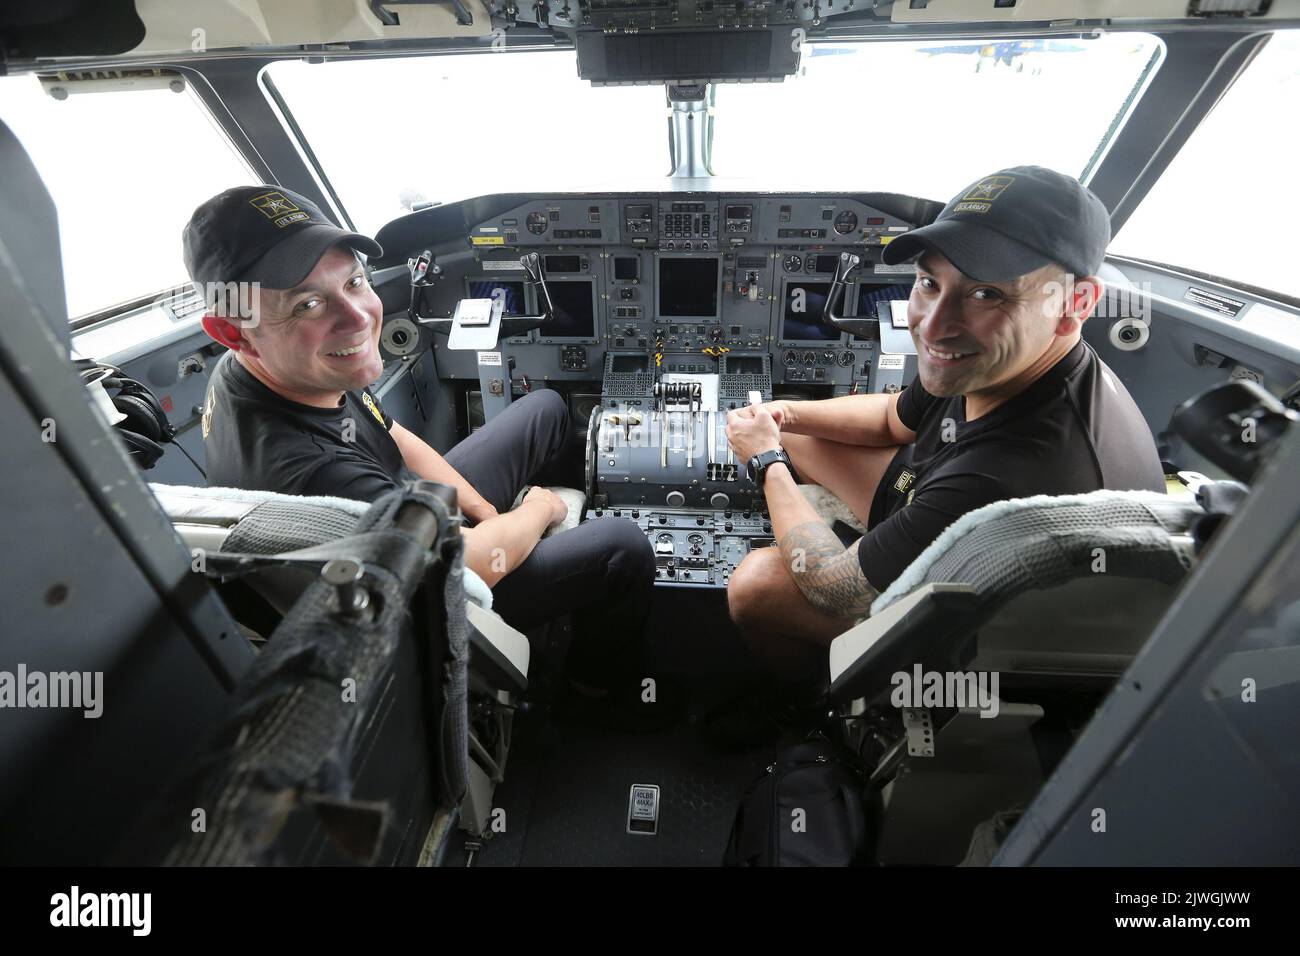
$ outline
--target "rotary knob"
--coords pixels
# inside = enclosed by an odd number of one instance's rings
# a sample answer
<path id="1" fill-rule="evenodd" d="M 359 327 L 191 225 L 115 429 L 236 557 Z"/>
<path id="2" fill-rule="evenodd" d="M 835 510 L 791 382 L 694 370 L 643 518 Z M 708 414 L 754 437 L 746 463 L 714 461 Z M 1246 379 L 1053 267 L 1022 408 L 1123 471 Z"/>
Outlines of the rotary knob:
<path id="1" fill-rule="evenodd" d="M 685 495 L 680 491 L 673 491 L 668 493 L 666 500 L 667 505 L 671 507 L 681 507 L 685 502 Z"/>
<path id="2" fill-rule="evenodd" d="M 712 495 L 710 499 L 710 505 L 715 510 L 724 510 L 728 508 L 729 504 L 729 496 L 721 492 L 717 492 Z"/>

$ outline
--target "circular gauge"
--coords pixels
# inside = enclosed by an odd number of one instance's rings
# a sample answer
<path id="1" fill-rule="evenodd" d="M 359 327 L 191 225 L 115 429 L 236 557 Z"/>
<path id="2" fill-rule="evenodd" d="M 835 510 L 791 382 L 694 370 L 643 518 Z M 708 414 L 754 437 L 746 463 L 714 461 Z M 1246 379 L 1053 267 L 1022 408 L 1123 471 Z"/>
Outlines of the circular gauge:
<path id="1" fill-rule="evenodd" d="M 529 232 L 535 235 L 543 235 L 548 230 L 548 222 L 547 215 L 543 212 L 531 212 L 526 218 L 526 226 Z"/>
<path id="2" fill-rule="evenodd" d="M 849 367 L 853 365 L 855 361 L 855 354 L 851 351 L 845 351 L 840 353 L 839 358 L 839 365 L 842 367 Z"/>
<path id="3" fill-rule="evenodd" d="M 814 352 L 810 351 L 805 351 L 802 356 L 802 361 L 805 366 L 813 366 L 816 362 L 816 356 Z"/>
<path id="4" fill-rule="evenodd" d="M 693 532 L 688 535 L 688 543 L 694 546 L 702 546 L 705 540 L 703 535 L 697 532 Z"/>
<path id="5" fill-rule="evenodd" d="M 783 360 L 785 367 L 793 367 L 797 365 L 799 360 L 796 352 L 792 351 L 788 351 L 784 353 Z"/>
<path id="6" fill-rule="evenodd" d="M 663 532 L 656 536 L 657 543 L 664 544 L 669 544 L 673 543 L 673 537 L 671 533 L 667 532 Z"/>
<path id="7" fill-rule="evenodd" d="M 783 261 L 784 268 L 788 272 L 798 272 L 802 271 L 803 265 L 803 260 L 801 256 L 792 254 L 786 256 Z"/>
<path id="8" fill-rule="evenodd" d="M 834 364 L 835 360 L 835 352 L 827 350 L 820 353 L 819 360 L 819 365 L 828 366 Z"/>
<path id="9" fill-rule="evenodd" d="M 846 235 L 854 231 L 858 225 L 858 218 L 855 212 L 849 211 L 843 211 L 835 219 L 833 224 L 835 232 L 840 235 Z"/>

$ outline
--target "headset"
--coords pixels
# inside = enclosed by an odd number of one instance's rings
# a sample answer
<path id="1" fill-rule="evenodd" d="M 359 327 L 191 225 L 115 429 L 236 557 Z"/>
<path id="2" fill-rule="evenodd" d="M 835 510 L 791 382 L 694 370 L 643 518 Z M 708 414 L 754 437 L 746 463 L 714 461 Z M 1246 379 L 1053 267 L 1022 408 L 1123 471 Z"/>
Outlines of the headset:
<path id="1" fill-rule="evenodd" d="M 122 439 L 132 459 L 144 470 L 151 469 L 164 454 L 163 445 L 174 441 L 177 430 L 169 421 L 159 401 L 145 385 L 125 375 L 116 367 L 88 360 L 79 360 L 77 364 L 84 384 L 89 387 L 97 385 L 102 386 L 116 410 L 126 418 L 115 424 L 115 429 Z"/>

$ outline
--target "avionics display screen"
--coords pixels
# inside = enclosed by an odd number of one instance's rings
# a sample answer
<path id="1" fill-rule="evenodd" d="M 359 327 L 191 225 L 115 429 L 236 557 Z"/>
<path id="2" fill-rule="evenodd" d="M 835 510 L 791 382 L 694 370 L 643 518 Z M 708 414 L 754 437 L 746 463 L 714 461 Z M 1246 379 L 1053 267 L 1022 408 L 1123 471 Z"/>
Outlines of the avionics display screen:
<path id="1" fill-rule="evenodd" d="M 626 281 L 632 281 L 639 279 L 639 259 L 636 257 L 620 257 L 616 256 L 614 259 L 615 275 L 615 280 Z"/>
<path id="2" fill-rule="evenodd" d="M 815 255 L 814 271 L 818 273 L 834 273 L 839 261 L 839 255 Z"/>
<path id="3" fill-rule="evenodd" d="M 574 255 L 546 255 L 544 259 L 545 270 L 548 275 L 554 273 L 577 273 L 583 271 L 581 257 Z"/>
<path id="4" fill-rule="evenodd" d="M 552 318 L 539 328 L 539 334 L 545 338 L 565 337 L 578 338 L 595 338 L 593 287 L 591 281 L 553 281 L 545 283 L 554 309 Z"/>
<path id="5" fill-rule="evenodd" d="M 880 305 L 884 305 L 893 300 L 907 300 L 910 296 L 911 284 L 864 284 L 859 287 L 858 303 L 856 316 L 867 318 L 880 318 Z M 905 321 L 901 326 L 894 322 L 893 327 L 907 329 Z"/>
<path id="6" fill-rule="evenodd" d="M 786 284 L 783 307 L 783 319 L 781 339 L 791 341 L 840 341 L 841 331 L 822 322 L 822 315 L 831 284 L 827 282 L 790 281 Z"/>
<path id="7" fill-rule="evenodd" d="M 725 362 L 725 369 L 728 374 L 745 374 L 760 375 L 764 373 L 764 363 L 761 356 L 727 356 Z"/>
<path id="8" fill-rule="evenodd" d="M 523 281 L 516 282 L 485 279 L 469 279 L 467 283 L 469 298 L 480 298 L 501 299 L 503 303 L 503 315 L 526 315 Z"/>
<path id="9" fill-rule="evenodd" d="M 910 284 L 891 284 L 887 285 L 873 284 L 862 284 L 859 289 L 857 316 L 862 317 L 879 317 L 878 304 L 892 300 L 905 300 L 909 299 L 912 288 Z"/>
<path id="10" fill-rule="evenodd" d="M 615 373 L 636 374 L 646 373 L 648 369 L 648 358 L 644 355 L 617 355 L 613 357 L 611 371 Z"/>
<path id="11" fill-rule="evenodd" d="M 719 259 L 711 258 L 660 258 L 659 263 L 659 311 L 662 316 L 671 317 L 718 318 L 718 293 Z"/>

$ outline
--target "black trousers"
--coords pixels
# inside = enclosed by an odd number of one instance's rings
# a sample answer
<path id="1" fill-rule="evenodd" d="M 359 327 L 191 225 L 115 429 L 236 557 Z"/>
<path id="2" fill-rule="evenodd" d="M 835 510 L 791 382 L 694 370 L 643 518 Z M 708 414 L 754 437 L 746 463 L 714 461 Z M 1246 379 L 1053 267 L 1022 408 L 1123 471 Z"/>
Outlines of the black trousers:
<path id="1" fill-rule="evenodd" d="M 588 522 L 540 541 L 525 561 L 493 587 L 493 607 L 510 626 L 525 631 L 567 612 L 573 612 L 574 634 L 567 662 L 569 676 L 585 684 L 607 688 L 615 677 L 638 665 L 640 639 L 649 608 L 655 574 L 653 550 L 645 536 L 632 521 L 605 520 Z M 444 457 L 474 488 L 504 514 L 521 488 L 562 454 L 568 438 L 569 418 L 566 403 L 557 391 L 542 389 L 513 402 L 508 409 L 451 449 Z"/>

